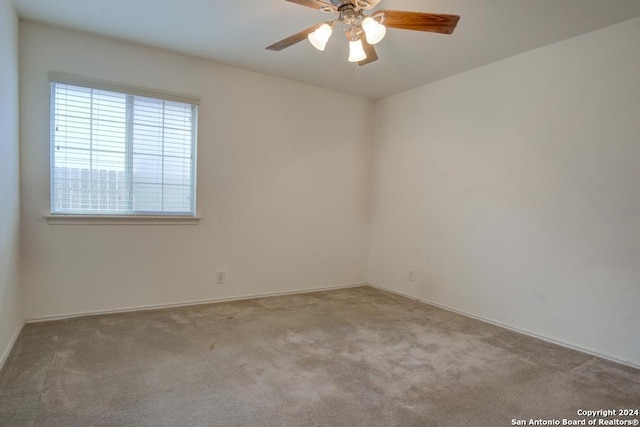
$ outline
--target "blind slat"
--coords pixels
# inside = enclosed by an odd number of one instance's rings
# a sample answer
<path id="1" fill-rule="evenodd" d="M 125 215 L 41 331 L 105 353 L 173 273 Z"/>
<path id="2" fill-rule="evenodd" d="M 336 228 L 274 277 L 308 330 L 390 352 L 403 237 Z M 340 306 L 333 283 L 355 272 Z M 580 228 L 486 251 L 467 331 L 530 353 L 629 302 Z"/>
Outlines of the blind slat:
<path id="1" fill-rule="evenodd" d="M 147 94 L 134 94 L 126 88 L 121 91 L 108 91 L 104 84 L 92 87 L 56 81 L 51 83 L 51 212 L 60 214 L 135 215 L 147 214 L 195 215 L 195 161 L 197 106 L 191 103 L 178 102 L 172 95 L 165 99 Z"/>

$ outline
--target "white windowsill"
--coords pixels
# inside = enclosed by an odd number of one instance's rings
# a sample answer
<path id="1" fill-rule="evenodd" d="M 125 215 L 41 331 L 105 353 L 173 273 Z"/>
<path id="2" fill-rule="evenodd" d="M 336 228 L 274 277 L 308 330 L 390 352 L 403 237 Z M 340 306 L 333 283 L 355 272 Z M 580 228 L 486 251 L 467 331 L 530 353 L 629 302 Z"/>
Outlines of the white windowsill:
<path id="1" fill-rule="evenodd" d="M 199 223 L 200 217 L 171 216 L 126 216 L 104 215 L 45 215 L 47 223 L 51 225 L 195 225 Z"/>

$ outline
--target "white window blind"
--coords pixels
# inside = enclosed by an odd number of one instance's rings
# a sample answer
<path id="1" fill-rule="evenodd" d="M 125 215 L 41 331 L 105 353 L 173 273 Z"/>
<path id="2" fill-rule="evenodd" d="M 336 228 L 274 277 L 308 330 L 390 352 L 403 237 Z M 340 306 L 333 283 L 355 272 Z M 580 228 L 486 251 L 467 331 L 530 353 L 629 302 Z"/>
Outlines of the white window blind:
<path id="1" fill-rule="evenodd" d="M 84 84 L 78 85 L 52 80 L 51 87 L 51 214 L 111 215 L 166 215 L 193 216 L 195 212 L 195 182 L 197 107 L 195 103 L 178 101 L 173 97 L 145 96 L 131 91 L 106 89 L 100 84 Z"/>

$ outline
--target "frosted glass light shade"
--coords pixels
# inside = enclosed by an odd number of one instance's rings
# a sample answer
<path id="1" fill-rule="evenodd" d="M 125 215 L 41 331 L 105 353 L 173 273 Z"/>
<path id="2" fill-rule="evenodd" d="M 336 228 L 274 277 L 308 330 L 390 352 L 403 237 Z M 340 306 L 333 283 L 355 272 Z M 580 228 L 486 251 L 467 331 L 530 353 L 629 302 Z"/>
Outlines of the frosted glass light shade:
<path id="1" fill-rule="evenodd" d="M 358 62 L 363 60 L 368 57 L 364 51 L 363 46 L 361 40 L 357 40 L 355 41 L 350 41 L 349 43 L 350 51 L 348 61 L 351 62 Z"/>
<path id="2" fill-rule="evenodd" d="M 317 49 L 321 51 L 325 49 L 327 43 L 332 33 L 332 27 L 326 23 L 324 23 L 314 31 L 308 35 L 308 39 L 313 46 Z"/>
<path id="3" fill-rule="evenodd" d="M 369 44 L 374 45 L 378 43 L 383 39 L 386 34 L 386 27 L 375 20 L 371 17 L 366 17 L 362 22 L 362 27 L 366 35 L 366 39 Z"/>

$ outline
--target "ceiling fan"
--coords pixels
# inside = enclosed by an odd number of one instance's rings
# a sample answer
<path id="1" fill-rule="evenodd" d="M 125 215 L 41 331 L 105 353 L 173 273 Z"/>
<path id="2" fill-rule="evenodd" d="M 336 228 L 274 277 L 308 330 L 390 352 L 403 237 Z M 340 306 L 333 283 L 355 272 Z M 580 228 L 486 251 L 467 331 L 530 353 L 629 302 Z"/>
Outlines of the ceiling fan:
<path id="1" fill-rule="evenodd" d="M 322 0 L 287 0 L 287 1 L 329 13 L 339 13 L 338 17 L 332 21 L 322 22 L 268 46 L 268 50 L 280 51 L 307 38 L 316 49 L 323 51 L 335 27 L 339 25 L 344 32 L 349 42 L 350 51 L 348 60 L 363 65 L 376 61 L 378 57 L 374 45 L 381 41 L 386 33 L 386 28 L 391 28 L 431 32 L 446 34 L 452 34 L 460 18 L 456 15 L 423 13 L 388 10 L 379 10 L 370 15 L 363 13 L 376 7 L 381 0 L 330 0 L 330 3 Z"/>

